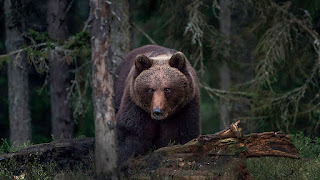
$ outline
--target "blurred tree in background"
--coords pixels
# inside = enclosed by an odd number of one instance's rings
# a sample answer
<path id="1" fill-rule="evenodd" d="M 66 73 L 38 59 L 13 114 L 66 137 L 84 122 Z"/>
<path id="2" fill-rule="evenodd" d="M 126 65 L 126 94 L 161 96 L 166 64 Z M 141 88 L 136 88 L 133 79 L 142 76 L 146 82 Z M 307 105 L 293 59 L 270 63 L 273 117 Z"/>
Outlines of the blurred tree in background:
<path id="1" fill-rule="evenodd" d="M 201 83 L 202 91 L 201 116 L 203 134 L 217 132 L 222 122 L 227 124 L 239 119 L 247 124 L 247 132 L 268 131 L 275 131 L 280 130 L 287 133 L 294 133 L 301 131 L 311 136 L 318 136 L 320 123 L 319 78 L 320 59 L 319 55 L 320 9 L 320 2 L 316 0 L 307 1 L 297 0 L 230 0 L 228 5 L 223 7 L 219 0 L 179 0 L 175 1 L 159 0 L 152 1 L 138 0 L 130 0 L 131 49 L 153 43 L 184 52 L 197 71 Z M 46 18 L 46 1 L 28 1 L 27 10 L 27 28 L 24 34 L 27 43 L 26 50 L 28 52 L 29 68 L 30 105 L 32 124 L 32 135 L 34 143 L 51 141 L 50 92 L 48 85 L 48 58 L 47 53 L 48 49 L 62 48 L 68 53 L 64 56 L 70 63 L 71 84 L 68 90 L 68 96 L 72 103 L 72 110 L 75 121 L 75 136 L 94 136 L 93 110 L 91 99 L 90 39 L 88 31 L 90 24 L 88 20 L 89 8 L 88 0 L 74 0 L 68 2 L 67 24 L 70 37 L 64 41 L 53 40 L 48 36 Z M 7 67 L 6 56 L 0 55 L 0 138 L 9 138 L 8 101 L 8 79 L 6 73 Z M 0 2 L 0 31 L 5 32 L 4 5 L 4 0 Z M 5 54 L 4 41 L 6 37 L 4 33 L 0 33 L 0 53 Z M 228 88 L 222 88 L 222 84 L 225 74 L 231 77 Z M 225 113 L 221 114 L 221 103 L 228 100 Z M 225 33 L 222 28 L 222 24 L 227 24 L 229 32 Z M 230 122 L 220 119 L 221 115 L 227 116 Z M 225 7 L 230 11 L 226 14 L 222 14 Z M 223 69 L 224 65 L 228 67 L 228 73 Z"/>
<path id="2" fill-rule="evenodd" d="M 27 18 L 26 17 L 26 2 L 19 0 L 8 0 L 4 2 L 5 23 L 5 27 L 6 37 L 5 42 L 6 52 L 10 54 L 7 61 L 8 63 L 7 69 L 8 85 L 9 114 L 10 126 L 10 140 L 12 144 L 18 145 L 22 145 L 27 142 L 30 143 L 32 139 L 31 136 L 32 133 L 30 112 L 29 103 L 29 93 L 28 72 L 27 53 L 24 51 L 20 51 L 16 53 L 12 54 L 11 53 L 20 49 L 26 44 L 23 34 L 26 30 L 27 26 L 26 25 Z"/>
<path id="3" fill-rule="evenodd" d="M 68 89 L 71 85 L 70 78 L 70 68 L 71 62 L 66 54 L 68 54 L 68 52 L 61 50 L 57 48 L 53 48 L 49 50 L 48 54 L 50 94 L 51 114 L 52 134 L 56 139 L 63 138 L 69 138 L 73 137 L 74 132 L 74 120 L 72 114 L 72 109 L 70 99 L 68 99 Z M 61 0 L 57 1 L 53 0 L 48 0 L 47 5 L 47 17 L 48 29 L 49 37 L 55 40 L 64 41 L 68 38 L 67 16 L 69 11 L 66 0 Z M 69 6 L 73 6 L 70 3 Z"/>

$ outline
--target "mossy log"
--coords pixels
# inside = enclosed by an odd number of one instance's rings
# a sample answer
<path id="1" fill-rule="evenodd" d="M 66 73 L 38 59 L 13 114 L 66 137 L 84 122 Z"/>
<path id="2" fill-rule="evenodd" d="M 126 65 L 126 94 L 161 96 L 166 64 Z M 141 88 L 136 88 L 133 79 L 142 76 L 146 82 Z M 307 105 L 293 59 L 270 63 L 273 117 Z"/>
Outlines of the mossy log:
<path id="1" fill-rule="evenodd" d="M 294 158 L 296 159 L 300 158 L 297 148 L 290 142 L 289 136 L 281 133 L 269 132 L 252 134 L 243 136 L 241 134 L 240 122 L 236 122 L 225 130 L 215 134 L 203 135 L 191 141 L 184 145 L 176 145 L 159 149 L 145 156 L 141 156 L 133 159 L 126 165 L 128 176 L 135 179 L 143 179 L 146 177 L 163 178 L 167 177 L 181 179 L 218 179 L 222 178 L 233 179 L 250 179 L 244 163 L 244 159 L 252 157 L 271 156 Z"/>
<path id="2" fill-rule="evenodd" d="M 297 159 L 300 158 L 297 148 L 290 142 L 289 136 L 279 132 L 268 132 L 251 134 L 243 136 L 241 132 L 240 122 L 236 122 L 225 130 L 214 134 L 203 135 L 183 145 L 174 145 L 158 149 L 144 156 L 139 156 L 130 160 L 126 165 L 122 167 L 126 176 L 135 179 L 143 179 L 152 177 L 159 178 L 169 177 L 169 178 L 208 179 L 222 178 L 241 179 L 250 178 L 246 169 L 244 162 L 245 158 L 267 156 L 285 157 Z M 14 159 L 19 163 L 24 163 L 26 158 L 37 156 L 41 163 L 54 162 L 61 167 L 71 167 L 80 164 L 87 166 L 92 165 L 94 160 L 94 138 L 86 138 L 84 139 L 78 139 L 60 140 L 47 143 L 30 146 L 17 152 L 4 154 L 0 154 L 0 163 L 4 163 L 8 160 Z"/>
<path id="3" fill-rule="evenodd" d="M 34 145 L 22 149 L 16 152 L 10 153 L 0 154 L 0 163 L 6 163 L 13 160 L 16 161 L 18 166 L 27 162 L 32 162 L 35 158 L 41 163 L 50 163 L 52 162 L 58 165 L 59 169 L 69 167 L 67 168 L 72 168 L 79 165 L 84 166 L 90 166 L 94 161 L 94 138 L 84 138 L 82 139 L 71 139 L 57 140 L 50 143 L 46 143 Z"/>

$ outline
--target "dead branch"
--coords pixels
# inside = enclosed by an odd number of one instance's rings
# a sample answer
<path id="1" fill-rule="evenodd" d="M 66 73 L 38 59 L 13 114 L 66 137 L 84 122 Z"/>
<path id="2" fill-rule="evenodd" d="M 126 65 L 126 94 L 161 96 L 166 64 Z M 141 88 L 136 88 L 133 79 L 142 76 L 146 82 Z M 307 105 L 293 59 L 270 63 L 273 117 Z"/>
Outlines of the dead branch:
<path id="1" fill-rule="evenodd" d="M 143 36 L 144 36 L 154 45 L 159 45 L 146 33 L 136 24 L 132 22 L 132 24 L 139 32 L 143 34 Z"/>

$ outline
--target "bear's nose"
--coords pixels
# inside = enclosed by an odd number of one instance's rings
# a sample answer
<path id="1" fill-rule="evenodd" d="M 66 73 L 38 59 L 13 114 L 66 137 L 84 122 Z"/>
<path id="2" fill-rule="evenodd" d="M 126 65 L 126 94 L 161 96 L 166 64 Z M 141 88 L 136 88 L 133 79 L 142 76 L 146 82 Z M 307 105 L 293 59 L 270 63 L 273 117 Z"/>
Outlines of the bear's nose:
<path id="1" fill-rule="evenodd" d="M 152 110 L 154 111 L 152 112 L 154 116 L 159 116 L 163 115 L 163 110 L 162 110 L 158 108 Z"/>

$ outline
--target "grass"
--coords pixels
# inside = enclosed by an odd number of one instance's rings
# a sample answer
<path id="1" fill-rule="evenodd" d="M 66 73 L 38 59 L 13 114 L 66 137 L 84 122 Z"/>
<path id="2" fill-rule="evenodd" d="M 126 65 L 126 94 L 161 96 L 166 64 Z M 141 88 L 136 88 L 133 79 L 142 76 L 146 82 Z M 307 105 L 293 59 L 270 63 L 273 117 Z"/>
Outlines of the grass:
<path id="1" fill-rule="evenodd" d="M 301 180 L 320 179 L 320 158 L 312 159 L 301 159 L 299 160 L 287 158 L 271 157 L 262 157 L 260 158 L 250 158 L 246 160 L 246 166 L 249 173 L 254 179 L 264 180 L 294 179 Z"/>
<path id="2" fill-rule="evenodd" d="M 22 145 L 11 145 L 7 139 L 1 139 L 2 143 L 0 143 L 1 144 L 0 149 L 0 153 L 9 153 L 18 151 L 31 145 L 32 145 L 31 143 L 27 142 L 26 142 Z"/>
<path id="3" fill-rule="evenodd" d="M 56 166 L 54 163 L 41 164 L 38 158 L 36 157 L 31 157 L 25 159 L 24 165 L 20 165 L 14 160 L 9 160 L 4 162 L 6 163 L 1 163 L 0 166 L 0 180 L 29 179 L 39 179 L 44 180 L 53 179 L 52 176 L 54 175 Z"/>
<path id="4" fill-rule="evenodd" d="M 19 179 L 38 180 L 52 180 L 56 179 L 67 180 L 73 180 L 77 179 L 86 180 L 93 180 L 95 175 L 94 172 L 94 164 L 88 169 L 80 165 L 76 165 L 72 169 L 70 168 L 60 169 L 57 164 L 53 163 L 40 163 L 39 157 L 32 157 L 28 160 L 26 159 L 22 166 L 14 160 L 9 160 L 4 163 L 0 163 L 0 180 L 15 180 Z"/>
<path id="5" fill-rule="evenodd" d="M 89 167 L 84 167 L 79 164 L 73 164 L 72 170 L 70 167 L 68 168 L 61 169 L 56 163 L 52 162 L 45 163 L 40 161 L 40 156 L 34 155 L 30 155 L 29 157 L 25 158 L 23 163 L 19 163 L 14 159 L 10 159 L 8 160 L 4 159 L 0 159 L 0 180 L 15 180 L 19 179 L 38 180 L 49 180 L 53 179 L 74 180 L 74 179 L 89 180 L 95 179 L 94 176 L 95 169 L 94 164 Z M 26 143 L 21 146 L 11 146 L 7 139 L 3 139 L 0 148 L 0 153 L 8 153 L 15 152 L 27 147 L 32 144 Z M 18 161 L 21 162 L 21 160 Z"/>
<path id="6" fill-rule="evenodd" d="M 297 148 L 299 151 L 300 155 L 306 158 L 315 158 L 320 157 L 320 138 L 318 138 L 312 139 L 306 136 L 301 132 L 300 133 L 293 135 L 291 135 L 291 140 Z"/>

